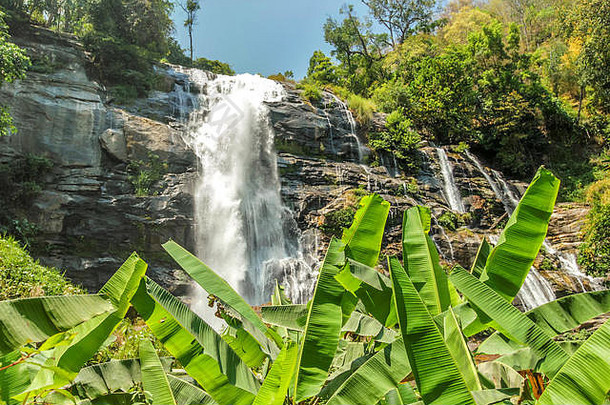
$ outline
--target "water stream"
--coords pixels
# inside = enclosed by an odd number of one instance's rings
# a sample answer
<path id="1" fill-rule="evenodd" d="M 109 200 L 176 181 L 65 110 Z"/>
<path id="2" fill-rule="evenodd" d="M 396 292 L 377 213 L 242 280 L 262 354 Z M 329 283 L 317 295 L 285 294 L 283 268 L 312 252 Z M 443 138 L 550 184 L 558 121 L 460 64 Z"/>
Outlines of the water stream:
<path id="1" fill-rule="evenodd" d="M 347 104 L 338 97 L 332 93 L 329 93 L 337 104 L 341 107 L 344 112 L 349 125 L 349 131 L 348 135 L 354 140 L 356 144 L 358 163 L 360 163 L 363 161 L 364 149 L 358 137 L 356 132 L 356 128 L 357 128 L 355 119 L 351 111 L 348 107 Z"/>
<path id="2" fill-rule="evenodd" d="M 274 147 L 274 133 L 268 116 L 269 112 L 265 102 L 281 101 L 285 94 L 282 86 L 270 80 L 247 74 L 230 77 L 222 75 L 211 79 L 204 71 L 188 70 L 190 81 L 201 89 L 198 106 L 190 115 L 185 137 L 197 156 L 199 163 L 199 177 L 195 197 L 196 243 L 198 257 L 218 273 L 252 305 L 259 305 L 268 302 L 276 279 L 286 287 L 286 292 L 297 302 L 303 302 L 312 294 L 315 277 L 310 265 L 303 260 L 295 222 L 290 211 L 283 205 L 280 194 L 280 184 Z"/>
<path id="3" fill-rule="evenodd" d="M 453 173 L 453 169 L 443 148 L 436 148 L 443 179 L 443 188 L 445 196 L 451 209 L 460 213 L 465 213 L 465 208 L 461 198 L 461 194 L 459 188 L 457 187 Z"/>

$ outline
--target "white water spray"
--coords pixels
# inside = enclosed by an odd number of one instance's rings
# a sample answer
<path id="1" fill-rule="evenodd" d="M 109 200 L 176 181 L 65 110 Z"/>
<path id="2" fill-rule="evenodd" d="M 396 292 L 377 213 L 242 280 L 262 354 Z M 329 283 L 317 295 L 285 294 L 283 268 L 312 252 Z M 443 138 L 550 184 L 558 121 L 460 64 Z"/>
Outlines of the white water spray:
<path id="1" fill-rule="evenodd" d="M 436 148 L 443 179 L 443 189 L 448 203 L 451 209 L 460 213 L 465 213 L 466 211 L 462 201 L 460 192 L 455 182 L 455 179 L 453 173 L 453 169 L 443 148 Z"/>
<path id="2" fill-rule="evenodd" d="M 281 101 L 285 95 L 283 87 L 273 81 L 247 74 L 232 77 L 224 76 L 210 78 L 207 73 L 197 70 L 188 70 L 190 80 L 200 88 L 199 108 L 190 114 L 186 139 L 198 157 L 200 173 L 195 198 L 196 242 L 198 256 L 221 276 L 254 306 L 268 301 L 276 279 L 286 285 L 286 291 L 297 301 L 302 302 L 313 290 L 315 275 L 302 258 L 298 242 L 287 236 L 286 227 L 296 226 L 289 210 L 282 204 L 274 143 L 274 134 L 268 115 L 269 111 L 265 103 Z"/>

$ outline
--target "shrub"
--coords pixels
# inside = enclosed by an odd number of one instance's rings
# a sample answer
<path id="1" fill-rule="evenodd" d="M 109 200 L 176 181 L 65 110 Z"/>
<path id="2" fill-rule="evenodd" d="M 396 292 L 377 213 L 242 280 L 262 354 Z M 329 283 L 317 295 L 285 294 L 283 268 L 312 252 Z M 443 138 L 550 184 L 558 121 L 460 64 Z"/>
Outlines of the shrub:
<path id="1" fill-rule="evenodd" d="M 365 126 L 369 124 L 373 117 L 376 108 L 374 103 L 372 100 L 353 94 L 348 97 L 347 102 L 348 107 L 355 113 L 356 118 L 358 122 Z"/>
<path id="2" fill-rule="evenodd" d="M 587 218 L 586 224 L 584 228 L 584 241 L 580 247 L 578 262 L 589 275 L 596 276 L 606 276 L 610 271 L 610 179 L 605 179 L 592 184 L 587 191 L 587 200 L 592 206 Z"/>
<path id="3" fill-rule="evenodd" d="M 398 109 L 387 116 L 386 123 L 386 131 L 379 133 L 373 133 L 369 135 L 369 145 L 378 155 L 383 154 L 387 154 L 394 155 L 397 159 L 402 170 L 412 174 L 416 173 L 419 167 L 420 159 L 418 151 L 421 141 L 421 137 L 416 131 L 412 129 L 412 123 L 404 114 L 402 109 Z"/>
<path id="4" fill-rule="evenodd" d="M 348 228 L 352 221 L 353 220 L 356 209 L 350 206 L 332 211 L 324 216 L 324 223 L 319 227 L 326 235 L 330 236 L 341 237 L 344 228 Z"/>
<path id="5" fill-rule="evenodd" d="M 134 187 L 135 194 L 138 196 L 156 195 L 156 191 L 154 188 L 155 183 L 161 180 L 167 171 L 168 165 L 160 160 L 159 156 L 149 152 L 148 160 L 144 161 L 138 161 L 130 162 L 128 169 L 129 172 L 128 179 Z"/>
<path id="6" fill-rule="evenodd" d="M 308 82 L 302 82 L 296 87 L 303 91 L 299 94 L 304 100 L 309 102 L 313 104 L 317 104 L 321 103 L 323 97 L 322 94 L 322 90 L 316 83 Z"/>
<path id="7" fill-rule="evenodd" d="M 25 249 L 12 236 L 0 236 L 0 300 L 23 298 L 46 295 L 72 295 L 84 293 L 83 289 L 74 285 L 64 278 L 63 274 L 57 269 L 43 266 L 33 259 Z"/>

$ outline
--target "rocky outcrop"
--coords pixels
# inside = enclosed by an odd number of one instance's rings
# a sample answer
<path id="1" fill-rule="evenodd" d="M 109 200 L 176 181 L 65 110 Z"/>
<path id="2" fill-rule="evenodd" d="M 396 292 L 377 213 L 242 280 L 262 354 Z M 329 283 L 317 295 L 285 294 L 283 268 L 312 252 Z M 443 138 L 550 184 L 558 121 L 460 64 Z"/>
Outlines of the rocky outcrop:
<path id="1" fill-rule="evenodd" d="M 18 156 L 29 154 L 45 156 L 53 161 L 53 169 L 43 178 L 44 189 L 31 200 L 28 207 L 4 207 L 22 213 L 39 228 L 35 248 L 37 256 L 45 263 L 66 269 L 71 279 L 95 291 L 116 269 L 131 252 L 136 250 L 147 259 L 158 279 L 176 285 L 173 268 L 161 250 L 161 243 L 171 238 L 193 249 L 192 186 L 196 173 L 196 161 L 182 140 L 180 132 L 166 123 L 139 116 L 104 103 L 106 95 L 103 88 L 87 76 L 87 57 L 77 42 L 72 38 L 38 28 L 22 38 L 14 38 L 19 45 L 27 49 L 35 64 L 26 79 L 0 88 L 0 100 L 9 105 L 19 133 L 0 139 L 0 158 L 6 162 Z M 133 177 L 146 172 L 148 163 L 152 158 L 167 162 L 156 185 L 154 195 L 135 196 Z"/>
<path id="2" fill-rule="evenodd" d="M 39 227 L 36 255 L 45 263 L 66 269 L 71 278 L 92 290 L 97 289 L 132 251 L 137 250 L 150 264 L 154 277 L 178 293 L 186 292 L 187 284 L 161 248 L 161 243 L 173 239 L 194 251 L 193 191 L 197 175 L 197 160 L 183 140 L 184 121 L 197 103 L 197 90 L 189 85 L 188 77 L 175 67 L 157 67 L 164 78 L 162 88 L 128 106 L 115 106 L 102 87 L 87 75 L 87 57 L 75 39 L 36 29 L 29 37 L 15 40 L 47 65 L 29 73 L 27 79 L 0 89 L 0 100 L 10 105 L 19 133 L 0 140 L 0 164 L 27 154 L 45 155 L 54 162 L 54 167 L 41 180 L 44 189 L 24 207 L 18 207 L 15 215 L 24 215 Z M 467 215 L 452 213 L 444 193 L 440 164 L 436 149 L 430 144 L 421 149 L 423 165 L 416 178 L 402 175 L 392 159 L 380 159 L 385 165 L 369 167 L 371 151 L 366 148 L 366 130 L 357 127 L 345 105 L 330 93 L 324 93 L 322 101 L 315 105 L 303 100 L 298 89 L 285 83 L 287 96 L 283 102 L 269 103 L 270 117 L 274 128 L 283 202 L 291 209 L 300 231 L 304 254 L 321 258 L 340 212 L 355 208 L 361 194 L 377 192 L 392 204 L 384 242 L 384 254 L 400 256 L 402 215 L 405 210 L 416 205 L 430 206 L 433 216 L 431 234 L 445 262 L 470 267 L 483 237 L 502 228 L 505 208 L 480 168 L 461 150 L 445 148 Z M 548 240 L 561 251 L 574 252 L 580 241 L 580 227 L 587 207 L 561 204 L 553 217 Z M 556 257 L 542 255 L 536 264 L 555 284 L 556 290 L 574 289 L 573 280 L 554 270 L 561 265 Z M 384 117 L 376 115 L 369 130 L 382 130 Z M 523 183 L 506 182 L 507 187 L 523 193 Z M 148 178 L 154 178 L 151 184 L 141 185 Z"/>

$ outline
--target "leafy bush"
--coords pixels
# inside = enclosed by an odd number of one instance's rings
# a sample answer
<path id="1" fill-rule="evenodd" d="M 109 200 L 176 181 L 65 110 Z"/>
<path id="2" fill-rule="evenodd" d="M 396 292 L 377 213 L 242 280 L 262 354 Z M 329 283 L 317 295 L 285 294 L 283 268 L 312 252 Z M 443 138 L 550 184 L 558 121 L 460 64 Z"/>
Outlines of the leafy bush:
<path id="1" fill-rule="evenodd" d="M 386 119 L 386 132 L 374 133 L 369 134 L 369 147 L 379 155 L 384 153 L 395 156 L 402 170 L 410 174 L 416 174 L 420 165 L 419 147 L 421 142 L 421 136 L 413 129 L 412 122 L 404 114 L 403 109 L 398 109 L 389 114 Z"/>
<path id="2" fill-rule="evenodd" d="M 159 158 L 159 156 L 149 152 L 147 161 L 138 161 L 130 162 L 128 169 L 129 172 L 128 179 L 134 187 L 136 196 L 143 196 L 154 195 L 156 192 L 154 185 L 163 178 L 163 177 L 167 172 L 168 165 Z"/>
<path id="3" fill-rule="evenodd" d="M 344 228 L 348 228 L 353 220 L 356 209 L 350 206 L 335 210 L 330 212 L 324 216 L 324 221 L 320 228 L 326 235 L 330 236 L 341 237 Z"/>
<path id="4" fill-rule="evenodd" d="M 322 91 L 318 84 L 310 82 L 304 82 L 299 83 L 297 87 L 302 90 L 300 95 L 304 100 L 309 102 L 313 104 L 320 104 L 323 98 Z"/>
<path id="5" fill-rule="evenodd" d="M 43 266 L 33 259 L 25 249 L 12 236 L 0 236 L 0 300 L 32 297 L 46 295 L 68 295 L 81 294 L 85 291 L 67 281 L 59 270 Z"/>
<path id="6" fill-rule="evenodd" d="M 353 94 L 348 97 L 347 102 L 348 107 L 355 113 L 356 118 L 358 122 L 365 126 L 369 124 L 373 117 L 376 108 L 374 103 L 372 100 Z"/>
<path id="7" fill-rule="evenodd" d="M 235 71 L 231 68 L 229 64 L 216 60 L 212 60 L 204 58 L 198 58 L 192 62 L 192 67 L 212 72 L 212 73 L 233 76 L 231 75 L 235 75 Z"/>
<path id="8" fill-rule="evenodd" d="M 589 275 L 599 277 L 606 277 L 610 272 L 610 179 L 605 179 L 592 184 L 587 191 L 587 199 L 591 206 L 584 229 L 584 241 L 580 247 L 578 262 Z"/>

